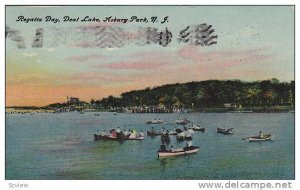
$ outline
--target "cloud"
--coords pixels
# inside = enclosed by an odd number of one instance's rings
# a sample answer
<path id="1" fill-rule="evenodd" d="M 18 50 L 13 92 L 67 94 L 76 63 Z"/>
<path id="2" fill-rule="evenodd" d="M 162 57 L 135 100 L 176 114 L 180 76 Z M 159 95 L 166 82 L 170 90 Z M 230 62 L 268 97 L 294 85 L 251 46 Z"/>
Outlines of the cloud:
<path id="1" fill-rule="evenodd" d="M 94 60 L 99 60 L 104 61 L 106 59 L 105 56 L 98 54 L 89 54 L 91 55 L 81 56 L 74 56 L 66 58 L 67 61 L 76 62 L 86 62 Z"/>
<path id="2" fill-rule="evenodd" d="M 216 51 L 212 51 L 206 52 L 196 46 L 194 46 L 188 45 L 190 46 L 186 46 L 178 51 L 178 56 L 184 59 L 190 60 L 195 63 L 200 64 L 217 63 L 224 63 L 221 65 L 228 66 L 239 64 L 244 64 L 249 62 L 253 63 L 261 61 L 261 60 L 269 58 L 273 56 L 267 54 L 268 48 L 265 47 L 257 49 L 243 50 L 230 50 Z"/>
<path id="3" fill-rule="evenodd" d="M 151 70 L 160 68 L 165 66 L 170 65 L 170 62 L 166 61 L 161 61 L 157 60 L 154 62 L 147 60 L 143 60 L 145 61 L 132 61 L 116 62 L 108 64 L 101 66 L 104 68 L 114 69 L 121 70 L 129 70 L 127 69 L 134 70 Z M 99 67 L 98 65 L 97 67 Z"/>
<path id="4" fill-rule="evenodd" d="M 127 82 L 132 81 L 132 76 L 119 74 L 120 73 L 106 73 L 102 72 L 88 71 L 89 72 L 84 72 L 74 75 L 70 77 L 71 80 L 88 81 L 93 81 L 91 80 L 97 81 L 114 82 Z"/>
<path id="5" fill-rule="evenodd" d="M 147 71 L 161 69 L 164 67 L 173 66 L 177 64 L 176 56 L 175 58 L 173 52 L 146 51 L 146 52 L 134 53 L 125 56 L 121 56 L 118 58 L 122 60 L 123 61 L 119 61 L 103 64 L 94 65 L 93 68 L 105 68 L 115 70 L 149 70 Z"/>

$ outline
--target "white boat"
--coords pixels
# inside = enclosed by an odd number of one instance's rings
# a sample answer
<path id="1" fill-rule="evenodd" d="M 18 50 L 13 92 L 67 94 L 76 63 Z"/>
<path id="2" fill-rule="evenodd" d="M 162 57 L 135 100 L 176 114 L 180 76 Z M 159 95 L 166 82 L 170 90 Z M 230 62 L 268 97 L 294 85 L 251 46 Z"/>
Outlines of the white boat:
<path id="1" fill-rule="evenodd" d="M 158 157 L 167 157 L 174 156 L 185 155 L 194 153 L 198 152 L 200 148 L 196 146 L 190 146 L 192 147 L 188 147 L 177 149 L 176 149 L 173 151 L 162 151 L 164 152 L 158 151 L 157 154 L 158 152 Z"/>
<path id="2" fill-rule="evenodd" d="M 187 129 L 191 129 L 195 131 L 199 131 L 204 132 L 205 130 L 206 129 L 197 124 L 194 123 L 190 125 L 184 128 Z"/>
<path id="3" fill-rule="evenodd" d="M 252 137 L 248 137 L 248 141 L 251 142 L 257 142 L 266 141 L 270 141 L 271 139 L 271 134 L 266 134 L 268 135 L 263 135 L 263 137 L 256 136 Z"/>
<path id="4" fill-rule="evenodd" d="M 165 124 L 166 122 L 160 119 L 153 119 L 155 120 L 150 120 L 146 121 L 146 124 Z"/>
<path id="5" fill-rule="evenodd" d="M 176 122 L 177 124 L 184 125 L 190 123 L 190 121 L 189 120 L 185 118 L 186 119 L 177 119 Z"/>

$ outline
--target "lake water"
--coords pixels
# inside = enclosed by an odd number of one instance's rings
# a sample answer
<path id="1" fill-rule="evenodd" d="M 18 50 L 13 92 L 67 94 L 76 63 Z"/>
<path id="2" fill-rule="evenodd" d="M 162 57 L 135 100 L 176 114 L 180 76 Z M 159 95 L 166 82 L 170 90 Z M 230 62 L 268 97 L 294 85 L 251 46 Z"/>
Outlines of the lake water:
<path id="1" fill-rule="evenodd" d="M 100 117 L 90 113 L 81 114 L 75 113 L 63 113 L 59 114 L 41 113 L 39 114 L 6 114 L 6 179 L 46 179 L 101 179 L 105 180 L 114 179 L 215 179 L 277 179 L 293 180 L 295 176 L 294 153 L 295 148 L 294 133 L 295 119 L 293 113 L 203 113 L 181 114 L 129 114 L 123 113 L 116 115 L 112 113 L 100 113 Z M 174 120 L 185 117 L 197 123 L 206 128 L 205 133 L 197 132 L 193 135 L 193 145 L 201 147 L 197 154 L 162 159 L 158 159 L 156 152 L 160 145 L 160 137 L 151 138 L 146 136 L 144 141 L 128 141 L 124 142 L 102 141 L 94 142 L 93 135 L 97 130 L 110 129 L 118 127 L 125 129 L 133 128 L 144 131 L 150 130 L 152 126 L 159 130 L 163 127 L 172 130 L 176 125 Z M 250 143 L 241 139 L 250 136 L 257 135 L 260 130 L 266 133 L 271 133 L 273 142 Z M 235 134 L 229 136 L 216 133 L 216 128 L 224 125 L 235 128 Z M 168 122 L 163 125 L 146 125 L 145 120 L 160 118 Z M 175 136 L 171 136 L 171 144 L 175 147 L 184 147 L 187 142 L 176 142 Z"/>

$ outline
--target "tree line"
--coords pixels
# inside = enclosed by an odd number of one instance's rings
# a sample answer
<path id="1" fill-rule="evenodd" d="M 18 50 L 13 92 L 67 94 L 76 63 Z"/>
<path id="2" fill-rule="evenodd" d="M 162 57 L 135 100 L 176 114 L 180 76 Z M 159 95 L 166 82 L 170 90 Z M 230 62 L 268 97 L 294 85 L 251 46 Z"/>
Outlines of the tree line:
<path id="1" fill-rule="evenodd" d="M 158 87 L 148 88 L 141 90 L 136 90 L 122 93 L 120 97 L 109 96 L 100 100 L 91 100 L 91 105 L 100 106 L 104 108 L 122 107 L 153 106 L 163 105 L 170 110 L 173 106 L 183 107 L 188 109 L 192 108 L 211 107 L 224 107 L 225 104 L 238 105 L 245 107 L 264 106 L 294 106 L 295 98 L 295 81 L 285 82 L 280 82 L 276 77 L 269 80 L 246 82 L 238 80 L 207 80 L 207 81 L 180 83 L 163 85 Z"/>

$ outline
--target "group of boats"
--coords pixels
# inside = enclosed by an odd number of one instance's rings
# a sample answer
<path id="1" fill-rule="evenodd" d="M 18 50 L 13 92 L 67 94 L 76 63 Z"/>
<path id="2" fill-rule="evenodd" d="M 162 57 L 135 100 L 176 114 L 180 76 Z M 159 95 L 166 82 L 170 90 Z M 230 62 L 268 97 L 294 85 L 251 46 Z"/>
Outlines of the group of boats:
<path id="1" fill-rule="evenodd" d="M 172 135 L 176 136 L 176 141 L 184 141 L 191 142 L 193 138 L 192 137 L 195 131 L 205 132 L 205 128 L 200 126 L 199 124 L 193 123 L 189 119 L 183 118 L 185 119 L 180 119 L 176 120 L 176 124 L 183 126 L 183 128 L 175 127 L 171 132 L 164 127 L 163 126 L 161 131 L 155 130 L 153 125 L 151 130 L 146 131 L 147 136 L 152 137 L 160 136 L 162 144 L 157 152 L 158 157 L 167 157 L 172 156 L 185 155 L 194 153 L 198 152 L 200 148 L 198 146 L 194 146 L 188 145 L 182 148 L 173 148 L 171 145 L 171 149 L 167 149 L 166 145 L 170 143 L 170 136 Z M 142 131 L 138 134 L 135 129 L 129 130 L 122 130 L 118 127 L 117 129 L 113 129 L 106 133 L 105 130 L 98 134 L 94 134 L 94 141 L 105 140 L 123 141 L 130 140 L 144 140 L 144 132 Z M 244 140 L 248 139 L 249 142 L 254 142 L 271 141 L 271 134 L 264 134 L 260 131 L 259 136 L 251 136 L 241 140 Z M 217 133 L 227 135 L 231 135 L 235 133 L 235 128 L 228 128 L 225 126 L 222 128 L 217 128 Z M 146 121 L 146 124 L 165 124 L 166 122 L 161 119 L 150 120 Z"/>
<path id="2" fill-rule="evenodd" d="M 147 119 L 146 124 L 166 124 L 167 122 L 161 119 L 154 119 L 152 120 L 148 120 Z M 177 119 L 175 122 L 177 123 L 175 124 L 184 125 L 191 123 L 191 121 L 186 118 L 180 118 L 182 119 Z"/>
<path id="3" fill-rule="evenodd" d="M 139 134 L 134 129 L 130 130 L 123 130 L 123 131 L 119 129 L 119 126 L 117 129 L 113 129 L 108 132 L 110 133 L 106 133 L 106 131 L 104 130 L 99 134 L 94 134 L 94 141 L 105 140 L 121 141 L 132 140 L 144 140 L 144 134 L 142 130 Z"/>

